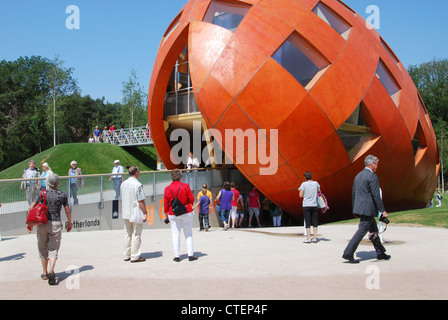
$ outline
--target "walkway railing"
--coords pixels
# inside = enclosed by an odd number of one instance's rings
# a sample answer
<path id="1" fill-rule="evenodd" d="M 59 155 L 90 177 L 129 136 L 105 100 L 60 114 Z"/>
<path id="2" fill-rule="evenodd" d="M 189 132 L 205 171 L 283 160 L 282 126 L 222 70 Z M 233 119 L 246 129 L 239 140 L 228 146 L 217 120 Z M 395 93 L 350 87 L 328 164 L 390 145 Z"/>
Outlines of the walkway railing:
<path id="1" fill-rule="evenodd" d="M 43 178 L 36 178 L 32 179 L 16 179 L 0 180 L 0 214 L 7 214 L 27 211 L 31 202 L 39 195 L 40 185 Z M 201 189 L 205 182 L 214 195 L 223 185 L 225 181 L 232 181 L 241 184 L 246 184 L 246 179 L 237 169 L 229 168 L 223 168 L 219 169 L 200 169 L 184 171 L 183 173 L 182 182 L 188 183 L 195 194 Z M 114 189 L 113 179 L 109 179 L 117 174 L 115 174 L 101 174 L 77 176 L 77 178 L 82 178 L 84 182 L 83 186 L 77 189 L 77 195 L 79 204 L 98 203 L 98 208 L 102 208 L 105 201 L 110 201 L 121 198 Z M 163 171 L 153 171 L 141 172 L 139 180 L 144 186 L 144 191 L 146 196 L 155 199 L 156 195 L 162 195 L 165 189 L 171 182 L 170 171 L 165 170 Z M 69 195 L 73 193 L 70 189 L 70 176 L 61 176 L 58 189 Z M 21 191 L 20 186 L 22 182 L 30 182 L 30 188 L 27 188 L 28 192 L 28 196 L 24 187 Z M 123 173 L 123 180 L 128 179 L 128 173 Z M 72 197 L 70 197 L 70 207 L 74 202 Z"/>
<path id="2" fill-rule="evenodd" d="M 125 128 L 117 129 L 112 131 L 108 131 L 107 134 L 103 134 L 103 143 L 109 143 L 116 144 L 122 146 L 132 146 L 153 144 L 150 132 L 146 127 L 135 127 L 133 128 Z"/>

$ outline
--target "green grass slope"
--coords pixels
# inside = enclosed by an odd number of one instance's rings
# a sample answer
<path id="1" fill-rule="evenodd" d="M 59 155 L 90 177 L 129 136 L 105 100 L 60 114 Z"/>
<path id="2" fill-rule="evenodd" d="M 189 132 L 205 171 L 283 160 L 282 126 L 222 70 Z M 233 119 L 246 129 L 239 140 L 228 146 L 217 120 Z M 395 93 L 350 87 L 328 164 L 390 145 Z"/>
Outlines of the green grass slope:
<path id="1" fill-rule="evenodd" d="M 114 165 L 114 160 L 118 159 L 123 167 L 137 165 L 141 171 L 151 171 L 156 169 L 157 154 L 154 147 L 150 146 L 130 147 L 123 148 L 117 145 L 107 144 L 73 143 L 69 144 L 64 144 L 56 146 L 45 151 L 0 172 L 0 179 L 12 179 L 21 178 L 24 169 L 28 167 L 29 160 L 33 159 L 40 171 L 44 162 L 48 163 L 52 170 L 54 172 L 61 176 L 67 176 L 71 160 L 77 161 L 78 165 L 82 170 L 84 174 L 93 174 L 110 173 Z"/>
<path id="2" fill-rule="evenodd" d="M 437 202 L 434 194 L 433 202 L 434 204 L 432 208 L 427 208 L 412 210 L 388 213 L 389 218 L 391 226 L 396 225 L 421 226 L 428 227 L 444 228 L 448 228 L 448 195 L 444 193 L 441 207 L 436 207 Z M 360 219 L 352 219 L 339 222 L 335 222 L 338 224 L 358 224 Z"/>

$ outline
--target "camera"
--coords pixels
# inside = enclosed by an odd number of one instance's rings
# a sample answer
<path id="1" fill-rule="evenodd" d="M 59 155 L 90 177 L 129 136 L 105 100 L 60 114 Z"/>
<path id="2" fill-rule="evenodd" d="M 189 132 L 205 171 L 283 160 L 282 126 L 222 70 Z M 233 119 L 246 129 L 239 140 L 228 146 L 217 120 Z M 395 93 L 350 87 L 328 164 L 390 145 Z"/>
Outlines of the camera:
<path id="1" fill-rule="evenodd" d="M 388 218 L 387 217 L 383 217 L 382 213 L 379 219 L 379 221 L 385 223 L 385 224 L 389 224 L 390 222 Z"/>

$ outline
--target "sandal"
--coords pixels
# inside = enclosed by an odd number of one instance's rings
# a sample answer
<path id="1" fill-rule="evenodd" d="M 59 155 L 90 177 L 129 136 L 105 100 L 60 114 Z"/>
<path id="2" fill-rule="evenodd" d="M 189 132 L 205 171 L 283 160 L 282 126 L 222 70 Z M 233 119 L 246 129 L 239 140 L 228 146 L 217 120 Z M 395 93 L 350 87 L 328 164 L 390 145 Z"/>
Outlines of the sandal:
<path id="1" fill-rule="evenodd" d="M 313 243 L 317 243 L 317 239 L 313 239 Z"/>
<path id="2" fill-rule="evenodd" d="M 131 260 L 130 262 L 133 263 L 138 262 L 142 262 L 146 261 L 146 259 L 141 257 L 139 257 L 139 258 L 135 260 Z"/>
<path id="3" fill-rule="evenodd" d="M 51 285 L 55 285 L 56 281 L 54 272 L 50 272 L 49 274 L 48 272 L 48 284 Z"/>
<path id="4" fill-rule="evenodd" d="M 304 243 L 311 243 L 311 239 L 306 239 L 308 240 L 304 241 Z"/>
<path id="5" fill-rule="evenodd" d="M 41 274 L 41 276 L 40 276 L 42 280 L 48 280 L 48 274 Z"/>

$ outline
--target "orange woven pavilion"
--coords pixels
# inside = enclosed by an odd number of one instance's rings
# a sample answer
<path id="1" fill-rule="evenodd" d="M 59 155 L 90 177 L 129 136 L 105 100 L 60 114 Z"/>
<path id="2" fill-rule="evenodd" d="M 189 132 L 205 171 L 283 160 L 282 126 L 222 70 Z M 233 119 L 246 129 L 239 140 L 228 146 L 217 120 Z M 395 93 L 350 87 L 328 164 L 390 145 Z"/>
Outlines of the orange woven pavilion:
<path id="1" fill-rule="evenodd" d="M 301 217 L 302 210 L 298 192 L 305 171 L 312 171 L 314 180 L 319 182 L 330 204 L 333 220 L 351 218 L 351 191 L 354 177 L 364 166 L 364 157 L 372 153 L 380 159 L 378 174 L 386 207 L 390 211 L 424 207 L 433 196 L 437 183 L 440 163 L 436 137 L 426 108 L 411 78 L 397 56 L 375 30 L 368 26 L 364 19 L 341 1 L 335 0 L 190 0 L 169 26 L 160 44 L 150 83 L 148 116 L 153 140 L 160 157 L 169 170 L 180 166 L 172 160 L 170 135 L 177 127 L 192 131 L 196 120 L 200 124 L 201 134 L 212 128 L 218 134 L 214 138 L 244 176 L 264 194 L 292 216 Z M 256 140 L 246 144 L 243 150 L 225 148 L 226 129 L 258 132 Z M 252 164 L 248 154 L 255 148 L 265 148 L 267 156 L 275 152 L 278 156 L 274 167 L 269 167 L 259 159 Z M 212 165 L 220 166 L 216 154 L 211 152 Z M 208 135 L 201 144 L 207 146 L 213 138 Z"/>

